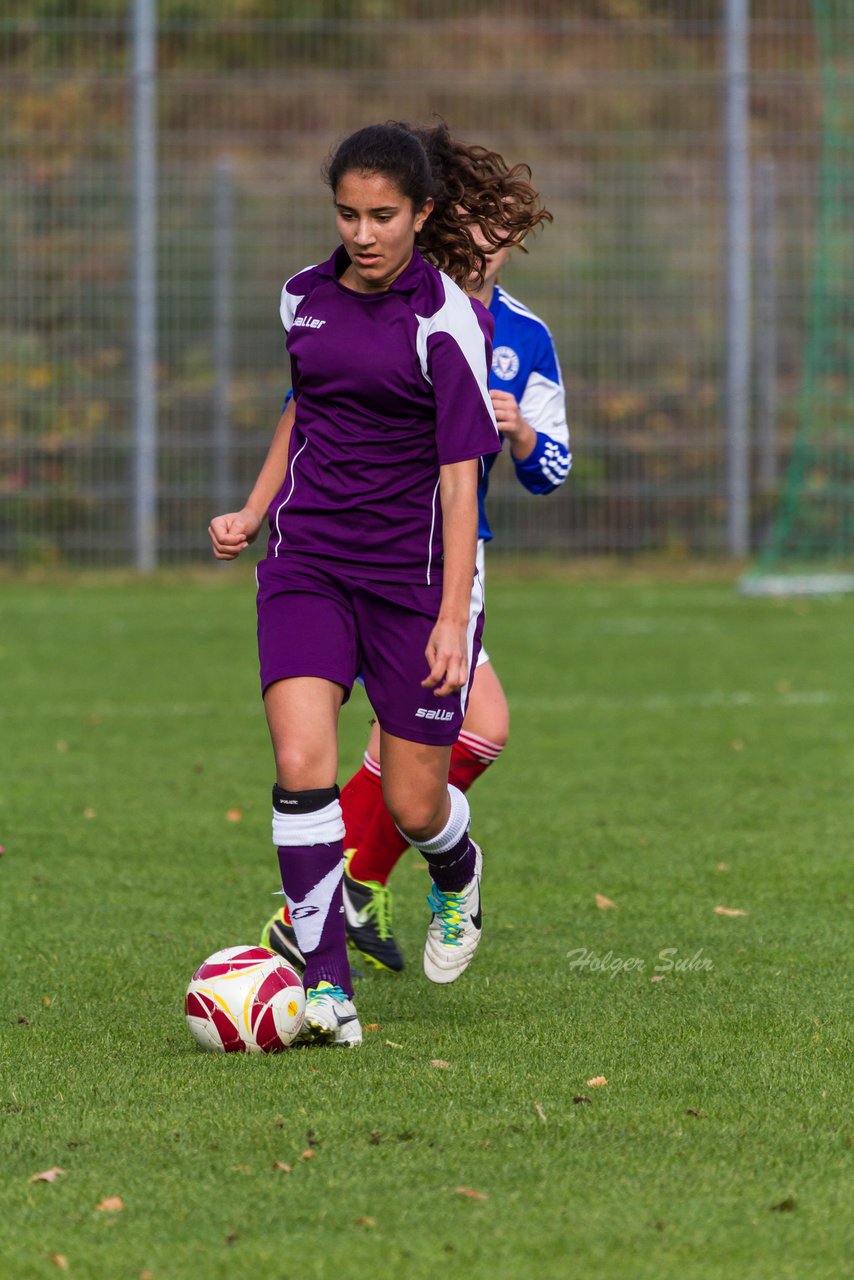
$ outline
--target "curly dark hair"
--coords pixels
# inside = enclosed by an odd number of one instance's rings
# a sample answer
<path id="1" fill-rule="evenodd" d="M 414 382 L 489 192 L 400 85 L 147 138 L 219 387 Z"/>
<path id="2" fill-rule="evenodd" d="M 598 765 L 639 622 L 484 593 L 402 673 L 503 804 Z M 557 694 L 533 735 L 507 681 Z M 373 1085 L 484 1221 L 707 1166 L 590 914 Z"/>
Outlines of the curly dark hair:
<path id="1" fill-rule="evenodd" d="M 324 168 L 324 178 L 334 193 L 343 175 L 354 171 L 381 174 L 393 181 L 418 210 L 432 196 L 434 209 L 415 239 L 421 253 L 463 287 L 482 284 L 486 254 L 474 241 L 470 230 L 476 226 L 489 246 L 523 245 L 524 237 L 535 228 L 553 219 L 531 182 L 531 169 L 523 163 L 510 167 L 500 154 L 485 147 L 455 141 L 443 120 L 431 127 L 411 126 L 401 121 L 368 126 L 353 133 L 340 144 Z"/>

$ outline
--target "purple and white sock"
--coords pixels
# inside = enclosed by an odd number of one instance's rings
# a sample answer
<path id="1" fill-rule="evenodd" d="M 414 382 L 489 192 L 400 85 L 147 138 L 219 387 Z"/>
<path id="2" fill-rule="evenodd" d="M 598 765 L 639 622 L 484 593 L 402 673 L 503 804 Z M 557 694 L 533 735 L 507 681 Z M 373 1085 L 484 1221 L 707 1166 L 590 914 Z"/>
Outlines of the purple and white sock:
<path id="1" fill-rule="evenodd" d="M 343 821 L 336 788 L 314 792 L 292 793 L 276 787 L 274 791 L 273 837 L 277 850 L 282 883 L 298 945 L 306 961 L 304 984 L 307 990 L 324 980 L 341 988 L 352 998 L 353 990 L 347 951 L 343 899 Z M 317 808 L 322 799 L 328 802 Z"/>
<path id="2" fill-rule="evenodd" d="M 426 841 L 417 841 L 402 831 L 409 842 L 422 853 L 428 863 L 434 883 L 443 892 L 461 891 L 474 877 L 476 856 L 474 846 L 468 835 L 470 820 L 470 808 L 465 795 L 451 784 L 448 789 L 451 803 L 451 811 L 446 825 L 437 835 Z"/>

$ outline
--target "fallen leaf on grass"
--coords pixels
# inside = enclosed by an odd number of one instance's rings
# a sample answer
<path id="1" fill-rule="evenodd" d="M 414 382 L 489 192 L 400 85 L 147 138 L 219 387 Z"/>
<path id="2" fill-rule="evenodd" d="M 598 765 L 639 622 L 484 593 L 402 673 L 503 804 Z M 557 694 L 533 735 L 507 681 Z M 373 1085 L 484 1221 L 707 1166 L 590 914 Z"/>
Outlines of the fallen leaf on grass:
<path id="1" fill-rule="evenodd" d="M 448 1069 L 451 1065 L 448 1061 L 437 1058 L 431 1060 L 431 1066 L 435 1068 Z"/>
<path id="2" fill-rule="evenodd" d="M 377 1131 L 371 1131 L 369 1138 L 370 1145 L 380 1145 L 383 1139 L 381 1132 Z"/>
<path id="3" fill-rule="evenodd" d="M 62 1270 L 67 1270 L 69 1265 L 67 1257 L 63 1255 L 55 1253 L 50 1256 L 50 1261 L 57 1267 Z"/>
<path id="4" fill-rule="evenodd" d="M 603 895 L 596 893 L 595 896 L 595 902 L 597 907 L 602 910 L 613 909 L 619 909 L 619 905 Z"/>
<path id="5" fill-rule="evenodd" d="M 95 1207 L 97 1211 L 112 1213 L 122 1211 L 125 1207 L 123 1200 L 117 1196 L 111 1196 L 105 1198 L 98 1204 Z"/>
<path id="6" fill-rule="evenodd" d="M 44 996 L 42 999 L 42 1003 L 44 1007 L 50 1007 L 52 1003 L 52 1000 L 50 996 Z"/>
<path id="7" fill-rule="evenodd" d="M 541 1104 L 537 1101 L 534 1102 L 534 1107 L 542 1123 L 546 1124 L 546 1116 Z"/>
<path id="8" fill-rule="evenodd" d="M 376 1220 L 368 1216 L 360 1216 L 355 1221 L 355 1225 L 371 1227 L 376 1226 Z"/>
<path id="9" fill-rule="evenodd" d="M 466 1197 L 472 1199 L 480 1201 L 484 1201 L 489 1199 L 489 1194 L 464 1186 L 459 1186 L 454 1189 L 455 1193 Z"/>
<path id="10" fill-rule="evenodd" d="M 661 974 L 657 974 L 650 977 L 649 981 L 652 983 L 657 983 L 665 980 L 665 975 Z"/>
<path id="11" fill-rule="evenodd" d="M 290 1174 L 292 1171 L 292 1166 L 282 1161 L 274 1161 L 271 1167 L 275 1170 Z"/>
<path id="12" fill-rule="evenodd" d="M 227 811 L 225 816 L 227 821 L 234 823 L 242 821 L 243 815 L 243 811 L 239 808 L 232 808 Z"/>
<path id="13" fill-rule="evenodd" d="M 379 1023 L 369 1023 L 363 1025 L 363 1031 L 375 1031 L 379 1030 Z"/>
<path id="14" fill-rule="evenodd" d="M 40 1172 L 30 1177 L 29 1183 L 43 1182 L 52 1183 L 56 1181 L 58 1177 L 64 1175 L 66 1171 L 60 1167 L 56 1166 L 50 1169 Z"/>
<path id="15" fill-rule="evenodd" d="M 740 917 L 745 916 L 748 914 L 745 910 L 734 908 L 730 908 L 718 905 L 714 909 L 714 913 L 727 917 Z"/>
<path id="16" fill-rule="evenodd" d="M 315 1155 L 315 1151 L 311 1148 L 307 1148 L 300 1156 L 300 1160 L 304 1161 L 308 1161 L 313 1159 Z"/>
<path id="17" fill-rule="evenodd" d="M 391 1040 L 386 1040 L 384 1045 L 397 1049 L 402 1049 L 404 1045 L 394 1042 L 389 1041 Z"/>
<path id="18" fill-rule="evenodd" d="M 592 1099 L 585 1095 L 575 1095 L 572 1100 L 574 1104 L 592 1104 Z"/>
<path id="19" fill-rule="evenodd" d="M 609 1083 L 605 1076 L 596 1076 L 585 1081 L 585 1084 L 589 1087 L 600 1087 L 605 1086 Z"/>
<path id="20" fill-rule="evenodd" d="M 706 1118 L 706 1113 L 702 1109 L 694 1108 L 687 1108 L 687 1114 L 694 1116 L 698 1118 Z"/>
<path id="21" fill-rule="evenodd" d="M 87 819 L 91 819 L 96 817 L 96 810 L 91 807 L 86 807 L 83 812 L 83 816 Z"/>
<path id="22" fill-rule="evenodd" d="M 729 869 L 728 864 L 723 862 L 716 863 L 716 870 L 719 872 L 724 872 Z"/>

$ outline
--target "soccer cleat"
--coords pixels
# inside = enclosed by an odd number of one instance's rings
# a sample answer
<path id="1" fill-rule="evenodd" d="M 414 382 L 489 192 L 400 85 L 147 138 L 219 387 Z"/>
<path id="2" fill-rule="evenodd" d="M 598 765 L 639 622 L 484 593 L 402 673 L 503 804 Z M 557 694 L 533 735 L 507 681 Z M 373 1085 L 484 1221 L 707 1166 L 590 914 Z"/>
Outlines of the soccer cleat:
<path id="1" fill-rule="evenodd" d="M 341 988 L 326 981 L 322 981 L 306 992 L 306 1008 L 302 1026 L 294 1042 L 298 1045 L 311 1044 L 353 1047 L 362 1044 L 362 1032 L 354 1003 Z"/>
<path id="2" fill-rule="evenodd" d="M 368 964 L 378 969 L 399 973 L 404 967 L 404 960 L 391 931 L 391 890 L 377 881 L 362 882 L 349 875 L 348 870 L 355 850 L 348 850 L 345 855 L 345 871 L 343 881 L 343 896 L 348 944 L 361 955 Z"/>
<path id="3" fill-rule="evenodd" d="M 260 941 L 262 946 L 276 952 L 295 967 L 301 971 L 305 969 L 305 960 L 299 948 L 295 931 L 292 924 L 286 919 L 286 907 L 278 909 L 263 929 Z"/>
<path id="4" fill-rule="evenodd" d="M 427 900 L 434 914 L 428 929 L 423 958 L 425 976 L 434 983 L 445 984 L 455 981 L 468 966 L 473 957 L 481 938 L 481 909 L 480 884 L 482 873 L 482 854 L 480 848 L 474 843 L 476 855 L 474 878 L 461 891 L 443 893 L 434 883 Z"/>

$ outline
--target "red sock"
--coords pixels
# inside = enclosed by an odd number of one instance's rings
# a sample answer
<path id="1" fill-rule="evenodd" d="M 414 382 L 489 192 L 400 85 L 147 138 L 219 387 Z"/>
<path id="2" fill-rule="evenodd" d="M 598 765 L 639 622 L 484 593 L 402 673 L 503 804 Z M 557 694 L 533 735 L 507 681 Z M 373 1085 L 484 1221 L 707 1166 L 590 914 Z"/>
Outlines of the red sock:
<path id="1" fill-rule="evenodd" d="M 369 822 L 364 827 L 349 866 L 349 874 L 360 881 L 375 881 L 386 885 L 391 872 L 408 845 L 382 801 L 380 793 L 380 799 Z M 501 753 L 503 746 L 463 731 L 452 750 L 448 782 L 465 792 Z M 349 836 L 350 827 L 345 811 L 345 819 Z M 345 847 L 353 847 L 348 840 Z"/>
<path id="2" fill-rule="evenodd" d="M 384 885 L 394 867 L 408 846 L 408 841 L 401 835 L 380 794 L 370 822 L 364 828 L 361 841 L 351 859 L 348 870 L 352 877 L 361 881 L 376 881 Z"/>
<path id="3" fill-rule="evenodd" d="M 380 764 L 365 751 L 363 765 L 351 778 L 341 790 L 340 800 L 345 826 L 344 851 L 357 847 L 362 843 L 365 830 L 372 819 L 378 805 L 383 806 L 382 797 Z"/>
<path id="4" fill-rule="evenodd" d="M 465 793 L 483 772 L 498 758 L 503 749 L 503 744 L 492 742 L 462 729 L 452 750 L 449 774 L 449 782 Z"/>

